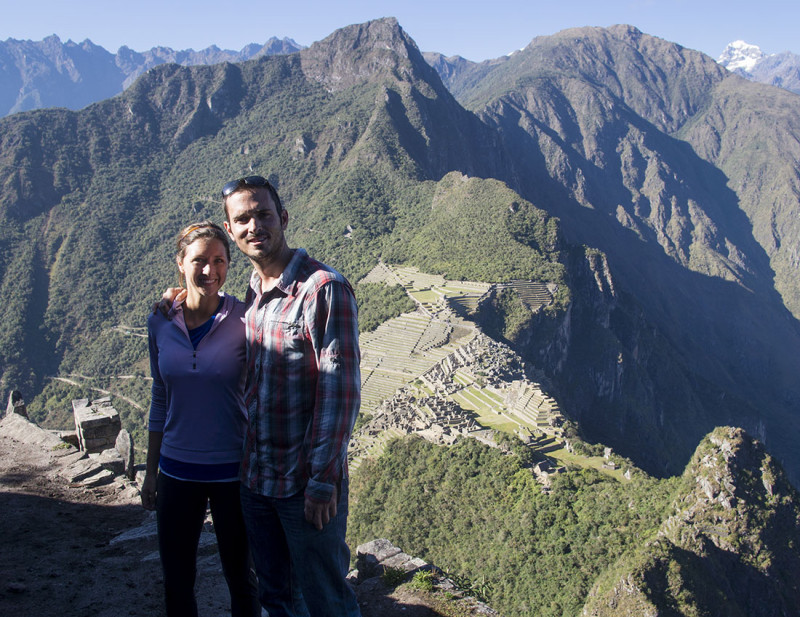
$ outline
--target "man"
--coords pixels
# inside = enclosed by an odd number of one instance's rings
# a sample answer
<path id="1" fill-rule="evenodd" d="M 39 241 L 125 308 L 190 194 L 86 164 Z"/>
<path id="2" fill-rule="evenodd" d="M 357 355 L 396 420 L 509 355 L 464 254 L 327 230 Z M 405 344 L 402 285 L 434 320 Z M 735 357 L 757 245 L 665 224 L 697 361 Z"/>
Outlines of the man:
<path id="1" fill-rule="evenodd" d="M 274 188 L 261 176 L 253 176 L 227 183 L 222 189 L 227 233 L 254 266 L 247 294 L 248 378 L 245 393 L 249 422 L 241 471 L 243 511 L 259 580 L 259 598 L 271 617 L 295 617 L 301 615 L 343 617 L 360 615 L 355 595 L 345 579 L 350 554 L 344 538 L 348 511 L 347 447 L 360 403 L 360 384 L 357 310 L 352 287 L 340 273 L 308 256 L 304 249 L 290 249 L 283 234 L 289 219 Z"/>

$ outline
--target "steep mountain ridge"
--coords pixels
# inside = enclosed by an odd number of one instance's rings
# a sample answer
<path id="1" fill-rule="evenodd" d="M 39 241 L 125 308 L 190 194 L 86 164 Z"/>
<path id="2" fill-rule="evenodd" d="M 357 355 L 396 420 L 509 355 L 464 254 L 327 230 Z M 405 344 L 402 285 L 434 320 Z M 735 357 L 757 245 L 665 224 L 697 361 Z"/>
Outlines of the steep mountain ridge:
<path id="1" fill-rule="evenodd" d="M 704 54 L 643 33 L 633 26 L 619 25 L 606 28 L 591 27 L 568 29 L 553 35 L 536 37 L 521 51 L 509 57 L 508 61 L 499 64 L 474 88 L 458 97 L 467 108 L 477 110 L 495 97 L 494 93 L 517 90 L 542 78 L 580 79 L 609 94 L 662 131 L 671 133 L 679 129 L 688 118 L 703 105 L 709 88 L 724 78 L 726 71 Z"/>
<path id="2" fill-rule="evenodd" d="M 675 513 L 663 523 L 656 538 L 648 542 L 638 554 L 619 563 L 596 582 L 582 613 L 586 616 L 664 614 L 747 615 L 753 617 L 794 614 L 800 604 L 800 586 L 798 582 L 800 559 L 796 549 L 800 533 L 800 513 L 798 495 L 779 468 L 759 443 L 738 429 L 722 427 L 709 434 L 699 446 L 684 474 L 685 489 L 675 503 Z"/>
<path id="3" fill-rule="evenodd" d="M 713 101 L 681 131 L 680 137 L 692 145 L 697 153 L 724 173 L 730 190 L 734 192 L 738 206 L 748 217 L 753 237 L 770 261 L 762 276 L 772 270 L 775 286 L 787 307 L 796 316 L 800 315 L 800 283 L 796 275 L 798 260 L 796 247 L 800 241 L 800 225 L 797 221 L 797 196 L 800 191 L 800 178 L 797 171 L 800 161 L 800 97 L 788 92 L 747 82 L 736 76 L 731 76 L 714 89 Z"/>
<path id="4" fill-rule="evenodd" d="M 331 93 L 341 92 L 359 85 L 382 85 L 376 95 L 376 108 L 370 120 L 370 129 L 360 139 L 372 142 L 370 148 L 385 149 L 386 134 L 382 134 L 387 122 L 396 137 L 388 137 L 392 141 L 397 140 L 398 151 L 415 163 L 414 174 L 418 180 L 438 180 L 452 170 L 493 177 L 507 164 L 493 134 L 471 114 L 461 108 L 430 66 L 424 60 L 414 41 L 401 29 L 394 17 L 344 28 L 300 53 L 304 73 L 310 80 L 320 83 Z M 397 154 L 386 150 L 385 155 L 399 164 Z"/>

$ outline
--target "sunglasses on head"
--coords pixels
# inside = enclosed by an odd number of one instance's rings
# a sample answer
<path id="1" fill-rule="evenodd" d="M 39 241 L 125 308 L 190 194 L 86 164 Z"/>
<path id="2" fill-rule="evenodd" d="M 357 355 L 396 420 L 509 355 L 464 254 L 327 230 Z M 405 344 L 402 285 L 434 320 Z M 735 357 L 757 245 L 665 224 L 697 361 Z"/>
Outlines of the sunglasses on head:
<path id="1" fill-rule="evenodd" d="M 228 182 L 223 186 L 222 191 L 223 197 L 227 197 L 243 185 L 247 185 L 257 187 L 265 187 L 272 188 L 268 180 L 261 176 L 249 176 Z"/>

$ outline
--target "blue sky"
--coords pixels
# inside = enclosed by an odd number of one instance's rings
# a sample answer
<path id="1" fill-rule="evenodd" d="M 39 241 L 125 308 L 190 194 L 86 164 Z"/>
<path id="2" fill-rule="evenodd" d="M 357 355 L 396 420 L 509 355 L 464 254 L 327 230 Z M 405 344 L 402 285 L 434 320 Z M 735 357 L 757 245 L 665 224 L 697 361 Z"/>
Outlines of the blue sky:
<path id="1" fill-rule="evenodd" d="M 249 42 L 262 43 L 272 36 L 292 38 L 305 46 L 323 38 L 342 26 L 394 15 L 422 50 L 462 56 L 475 61 L 498 57 L 528 44 L 532 38 L 576 26 L 605 26 L 628 22 L 646 32 L 717 57 L 727 43 L 739 39 L 758 45 L 768 54 L 787 50 L 800 53 L 797 28 L 800 23 L 800 0 L 495 0 L 407 0 L 390 2 L 381 0 L 293 0 L 275 1 L 147 0 L 0 0 L 0 41 L 8 38 L 39 40 L 51 34 L 78 42 L 88 39 L 114 53 L 123 44 L 139 52 L 158 45 L 181 49 L 201 49 L 213 44 L 225 49 L 240 49 Z"/>

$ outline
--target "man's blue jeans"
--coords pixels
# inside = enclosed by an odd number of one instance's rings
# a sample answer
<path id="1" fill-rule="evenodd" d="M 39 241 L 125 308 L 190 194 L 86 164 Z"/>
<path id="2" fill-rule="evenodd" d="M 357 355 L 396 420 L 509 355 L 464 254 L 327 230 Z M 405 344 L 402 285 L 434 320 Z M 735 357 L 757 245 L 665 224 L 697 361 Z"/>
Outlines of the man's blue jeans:
<path id="1" fill-rule="evenodd" d="M 274 617 L 360 617 L 360 611 L 354 593 L 346 579 L 350 555 L 345 539 L 348 510 L 348 481 L 343 478 L 336 516 L 320 531 L 304 519 L 304 492 L 282 499 L 263 496 L 241 487 L 242 508 L 252 553 L 259 581 L 259 596 L 262 606 Z"/>

